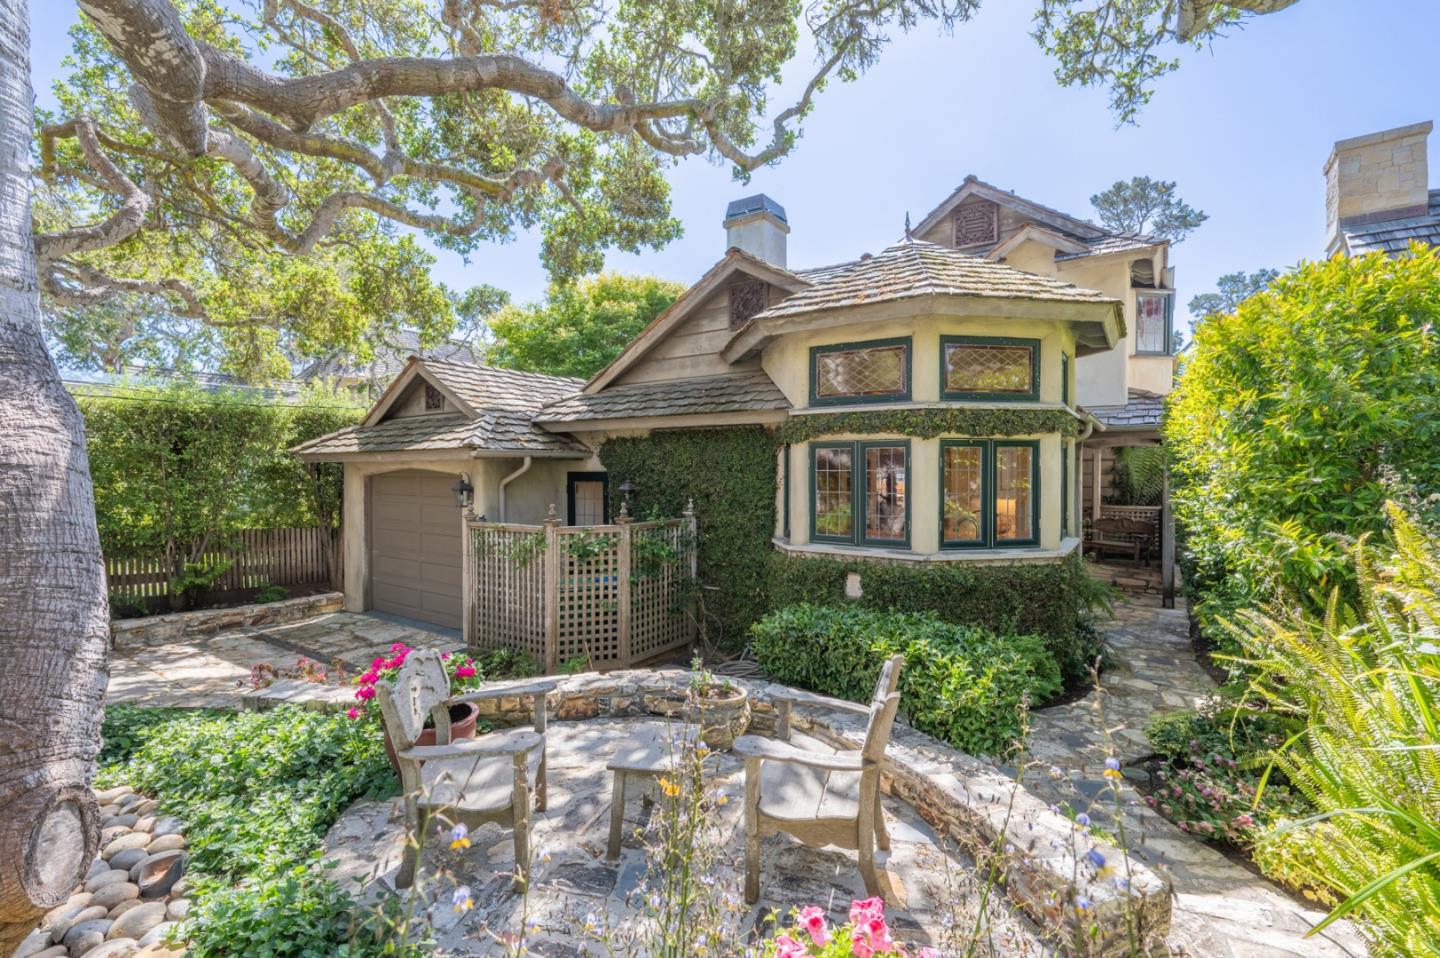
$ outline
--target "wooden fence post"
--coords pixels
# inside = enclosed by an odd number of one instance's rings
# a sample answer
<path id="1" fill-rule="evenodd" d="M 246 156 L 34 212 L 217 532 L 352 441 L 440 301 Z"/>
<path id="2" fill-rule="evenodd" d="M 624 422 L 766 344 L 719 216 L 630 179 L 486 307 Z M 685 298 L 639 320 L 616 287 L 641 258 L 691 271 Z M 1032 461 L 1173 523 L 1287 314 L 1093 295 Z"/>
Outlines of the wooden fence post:
<path id="1" fill-rule="evenodd" d="M 632 573 L 633 517 L 629 514 L 628 503 L 622 501 L 620 512 L 614 522 L 619 528 L 619 542 L 616 568 L 618 577 L 616 594 L 618 599 L 617 622 L 617 651 L 620 668 L 629 668 L 632 664 Z"/>
<path id="2" fill-rule="evenodd" d="M 687 537 L 688 565 L 689 580 L 687 587 L 690 591 L 687 614 L 691 624 L 689 640 L 693 642 L 698 629 L 698 596 L 699 592 L 698 573 L 698 521 L 696 516 L 693 498 L 688 498 L 683 517 L 682 534 Z"/>
<path id="3" fill-rule="evenodd" d="M 543 578 L 545 621 L 545 672 L 552 675 L 558 668 L 559 605 L 561 586 L 561 555 L 558 532 L 561 522 L 553 502 L 544 521 L 545 531 L 545 553 L 543 559 Z"/>
<path id="4" fill-rule="evenodd" d="M 476 645 L 476 579 L 475 532 L 471 525 L 474 520 L 474 514 L 468 506 L 462 510 L 461 518 L 462 536 L 462 638 L 467 649 L 474 649 Z"/>
<path id="5" fill-rule="evenodd" d="M 1163 475 L 1161 510 L 1161 566 L 1162 588 L 1162 607 L 1168 609 L 1175 608 L 1175 565 L 1176 561 L 1175 540 L 1175 524 L 1170 495 L 1168 463 L 1163 469 Z"/>

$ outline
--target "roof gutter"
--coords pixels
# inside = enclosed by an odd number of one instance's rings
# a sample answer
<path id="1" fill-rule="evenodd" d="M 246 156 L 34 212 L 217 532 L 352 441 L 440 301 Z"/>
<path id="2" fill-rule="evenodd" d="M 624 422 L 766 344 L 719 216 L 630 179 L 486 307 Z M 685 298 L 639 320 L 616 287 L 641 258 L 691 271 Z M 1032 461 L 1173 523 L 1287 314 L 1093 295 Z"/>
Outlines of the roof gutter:
<path id="1" fill-rule="evenodd" d="M 518 469 L 503 478 L 500 482 L 498 492 L 498 514 L 500 523 L 506 522 L 506 492 L 508 484 L 530 470 L 533 464 L 533 456 L 526 455 Z"/>

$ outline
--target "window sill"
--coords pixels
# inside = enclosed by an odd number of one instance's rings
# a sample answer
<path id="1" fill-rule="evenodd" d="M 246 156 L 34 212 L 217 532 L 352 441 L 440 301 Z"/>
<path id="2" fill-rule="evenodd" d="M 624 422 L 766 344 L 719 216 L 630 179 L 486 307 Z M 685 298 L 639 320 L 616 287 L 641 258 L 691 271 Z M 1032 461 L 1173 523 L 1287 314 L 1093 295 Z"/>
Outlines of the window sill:
<path id="1" fill-rule="evenodd" d="M 774 547 L 789 554 L 876 559 L 898 562 L 919 563 L 973 562 L 986 563 L 1009 562 L 1041 562 L 1062 559 L 1078 549 L 1080 545 L 1079 537 L 1065 537 L 1057 549 L 1044 549 L 1037 547 L 1022 547 L 991 549 L 948 549 L 942 552 L 923 554 L 895 548 L 864 547 L 825 543 L 793 544 L 781 538 L 772 539 Z"/>

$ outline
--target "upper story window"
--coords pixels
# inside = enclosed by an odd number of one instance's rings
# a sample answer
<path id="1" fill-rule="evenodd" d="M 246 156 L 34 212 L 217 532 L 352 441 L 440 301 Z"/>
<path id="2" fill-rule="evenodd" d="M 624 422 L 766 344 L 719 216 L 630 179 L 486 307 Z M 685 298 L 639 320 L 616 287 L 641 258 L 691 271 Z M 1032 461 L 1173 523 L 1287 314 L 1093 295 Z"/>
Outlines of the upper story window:
<path id="1" fill-rule="evenodd" d="M 904 401 L 910 399 L 911 341 L 907 338 L 812 347 L 811 353 L 810 398 L 813 404 L 837 404 L 863 402 Z"/>
<path id="2" fill-rule="evenodd" d="M 1141 292 L 1136 294 L 1136 354 L 1167 355 L 1172 354 L 1173 292 Z"/>
<path id="3" fill-rule="evenodd" d="M 1040 344 L 1038 340 L 991 337 L 955 337 L 941 338 L 941 364 L 942 398 L 949 400 L 979 400 L 1036 401 L 1039 395 L 1039 366 Z"/>

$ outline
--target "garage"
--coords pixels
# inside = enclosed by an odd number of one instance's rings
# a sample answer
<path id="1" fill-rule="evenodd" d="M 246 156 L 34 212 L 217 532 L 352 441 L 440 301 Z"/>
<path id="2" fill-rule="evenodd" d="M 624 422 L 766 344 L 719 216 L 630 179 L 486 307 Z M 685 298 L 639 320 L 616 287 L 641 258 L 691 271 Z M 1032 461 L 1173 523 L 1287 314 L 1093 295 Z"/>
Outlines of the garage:
<path id="1" fill-rule="evenodd" d="M 371 608 L 445 627 L 460 628 L 462 617 L 461 583 L 462 579 L 461 518 L 451 487 L 454 475 L 409 471 L 379 474 L 371 478 L 370 529 Z"/>

